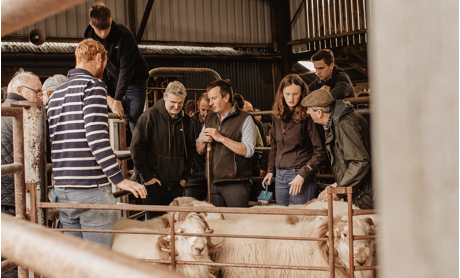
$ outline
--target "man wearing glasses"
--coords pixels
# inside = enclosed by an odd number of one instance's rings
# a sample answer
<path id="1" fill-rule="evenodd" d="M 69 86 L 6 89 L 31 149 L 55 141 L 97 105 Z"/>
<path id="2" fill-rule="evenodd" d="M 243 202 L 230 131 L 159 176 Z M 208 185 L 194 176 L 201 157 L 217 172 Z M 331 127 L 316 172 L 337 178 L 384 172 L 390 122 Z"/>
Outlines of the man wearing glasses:
<path id="1" fill-rule="evenodd" d="M 31 72 L 25 71 L 21 68 L 14 75 L 8 86 L 8 97 L 2 105 L 9 106 L 12 104 L 16 104 L 20 101 L 41 101 L 43 92 L 42 91 L 42 85 L 38 77 Z M 12 117 L 1 117 L 1 165 L 13 163 L 13 136 Z M 1 177 L 1 211 L 15 216 L 15 205 L 14 182 L 14 175 L 10 175 Z"/>

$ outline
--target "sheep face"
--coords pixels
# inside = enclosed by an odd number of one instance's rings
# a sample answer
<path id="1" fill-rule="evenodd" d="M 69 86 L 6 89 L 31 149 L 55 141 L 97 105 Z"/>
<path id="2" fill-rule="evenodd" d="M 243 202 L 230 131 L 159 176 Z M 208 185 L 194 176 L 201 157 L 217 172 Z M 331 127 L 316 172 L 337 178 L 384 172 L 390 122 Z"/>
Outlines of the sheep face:
<path id="1" fill-rule="evenodd" d="M 179 256 L 183 260 L 209 260 L 209 251 L 219 247 L 221 244 L 217 246 L 212 244 L 209 237 L 195 236 L 175 236 L 176 252 L 176 256 Z M 176 234 L 189 233 L 213 233 L 213 231 L 208 225 L 204 218 L 200 214 L 194 213 L 190 213 L 183 222 L 178 222 L 178 227 L 176 230 Z M 165 248 L 162 249 L 163 251 L 170 252 L 170 243 L 171 237 L 167 236 L 163 238 Z"/>
<path id="2" fill-rule="evenodd" d="M 337 251 L 338 255 L 346 265 L 349 268 L 349 262 L 348 258 L 349 252 L 349 240 L 348 217 L 342 217 L 342 218 L 335 228 L 334 230 L 335 242 L 335 247 Z M 370 265 L 374 254 L 374 244 L 375 244 L 373 240 L 355 240 L 353 244 L 354 248 L 354 265 L 359 266 Z M 362 219 L 356 218 L 353 222 L 353 235 L 374 235 L 374 226 L 372 220 L 369 218 Z"/>
<path id="3" fill-rule="evenodd" d="M 208 256 L 207 239 L 206 237 L 188 236 L 177 236 L 176 239 L 177 248 L 184 251 L 188 249 L 188 255 L 198 258 Z M 202 233 L 209 232 L 201 219 L 193 217 L 189 217 L 189 221 L 185 221 L 181 224 L 177 230 L 176 229 L 177 234 L 186 233 Z"/>

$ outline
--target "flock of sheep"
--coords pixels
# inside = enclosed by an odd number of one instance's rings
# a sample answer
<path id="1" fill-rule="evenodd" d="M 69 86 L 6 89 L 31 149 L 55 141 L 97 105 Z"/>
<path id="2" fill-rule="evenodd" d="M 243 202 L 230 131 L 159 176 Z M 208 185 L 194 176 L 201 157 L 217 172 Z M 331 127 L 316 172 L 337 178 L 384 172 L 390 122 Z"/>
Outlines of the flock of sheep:
<path id="1" fill-rule="evenodd" d="M 327 241 L 272 240 L 249 238 L 226 238 L 212 237 L 213 233 L 218 234 L 277 236 L 296 237 L 311 237 L 328 238 L 328 218 L 323 216 L 301 216 L 233 214 L 182 212 L 175 215 L 175 233 L 194 233 L 209 234 L 209 236 L 176 236 L 175 245 L 176 260 L 238 264 L 240 263 L 272 266 L 279 265 L 329 267 L 329 250 Z M 164 216 L 143 222 L 134 220 L 119 219 L 114 229 L 137 233 L 133 234 L 121 233 L 114 234 L 112 249 L 123 254 L 139 259 L 148 259 L 171 260 L 171 236 L 138 233 L 158 231 L 169 232 L 169 215 Z M 329 271 L 263 268 L 246 268 L 240 267 L 178 264 L 176 270 L 190 277 L 323 277 L 329 277 Z M 334 202 L 334 245 L 336 277 L 349 277 L 348 206 L 346 202 Z M 367 266 L 376 265 L 375 240 L 355 240 L 354 245 L 354 266 Z M 354 216 L 353 221 L 353 235 L 373 235 L 375 228 L 375 216 Z M 171 205 L 180 206 L 213 206 L 205 202 L 201 202 L 189 197 L 175 199 Z M 279 208 L 290 209 L 288 208 L 323 209 L 327 208 L 327 203 L 315 200 L 306 204 Z M 374 270 L 365 271 L 355 271 L 355 278 L 375 278 Z"/>

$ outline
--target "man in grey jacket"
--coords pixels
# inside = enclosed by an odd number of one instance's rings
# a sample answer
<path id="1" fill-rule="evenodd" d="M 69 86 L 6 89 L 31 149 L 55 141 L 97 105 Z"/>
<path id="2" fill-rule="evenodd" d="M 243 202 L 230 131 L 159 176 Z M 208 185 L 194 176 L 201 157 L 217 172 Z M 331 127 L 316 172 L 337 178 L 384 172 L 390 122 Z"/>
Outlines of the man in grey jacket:
<path id="1" fill-rule="evenodd" d="M 2 105 L 9 106 L 12 104 L 16 104 L 20 101 L 41 101 L 42 93 L 42 85 L 38 77 L 31 72 L 25 71 L 21 68 L 13 77 L 8 86 L 8 97 Z M 1 164 L 4 165 L 13 163 L 13 130 L 12 117 L 1 117 Z M 14 180 L 14 175 L 9 175 L 1 177 L 1 211 L 15 216 L 15 203 Z"/>

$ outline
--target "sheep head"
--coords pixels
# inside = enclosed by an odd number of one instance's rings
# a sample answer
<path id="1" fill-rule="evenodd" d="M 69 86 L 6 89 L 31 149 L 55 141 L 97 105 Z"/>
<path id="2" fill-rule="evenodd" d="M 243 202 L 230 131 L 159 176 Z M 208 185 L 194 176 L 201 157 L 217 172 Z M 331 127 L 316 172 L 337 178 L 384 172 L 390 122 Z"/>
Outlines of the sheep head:
<path id="1" fill-rule="evenodd" d="M 348 217 L 343 217 L 339 216 L 334 218 L 334 249 L 335 263 L 338 271 L 346 273 L 346 268 L 349 268 L 349 240 Z M 357 266 L 372 265 L 375 251 L 375 240 L 355 240 L 353 244 L 354 248 L 354 265 Z M 353 217 L 353 235 L 373 235 L 375 228 L 371 218 L 363 218 Z M 328 223 L 327 220 L 318 228 L 317 236 L 325 238 L 329 237 L 328 228 Z M 329 250 L 327 242 L 318 242 L 318 247 L 322 250 L 323 258 L 327 263 L 329 259 Z"/>
<path id="2" fill-rule="evenodd" d="M 216 245 L 212 244 L 210 237 L 196 236 L 176 236 L 175 239 L 176 252 L 175 254 L 185 260 L 209 260 L 209 251 L 221 246 L 223 243 Z M 195 213 L 189 213 L 183 222 L 177 222 L 176 234 L 189 233 L 213 233 L 213 230 L 209 228 L 209 226 L 202 215 Z M 159 249 L 169 254 L 171 253 L 171 236 L 160 237 L 158 244 Z"/>

